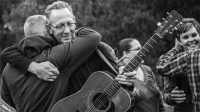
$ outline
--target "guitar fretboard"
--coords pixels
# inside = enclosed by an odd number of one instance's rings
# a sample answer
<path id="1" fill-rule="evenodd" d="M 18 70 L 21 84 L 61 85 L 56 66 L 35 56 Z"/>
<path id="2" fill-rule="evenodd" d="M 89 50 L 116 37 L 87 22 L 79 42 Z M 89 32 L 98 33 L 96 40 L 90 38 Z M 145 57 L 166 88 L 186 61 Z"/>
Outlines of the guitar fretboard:
<path id="1" fill-rule="evenodd" d="M 169 33 L 174 30 L 177 29 L 178 25 L 182 23 L 180 22 L 183 18 L 180 14 L 173 10 L 172 12 L 168 14 L 167 18 L 160 24 L 158 28 L 154 34 L 145 44 L 133 59 L 127 64 L 123 70 L 123 74 L 125 72 L 130 72 L 134 70 L 140 65 L 144 58 L 145 57 L 146 57 L 159 41 L 165 34 Z M 113 82 L 109 84 L 107 88 L 105 88 L 104 93 L 105 94 L 110 97 L 112 97 L 117 91 L 120 87 L 120 85 L 115 79 Z"/>
<path id="2" fill-rule="evenodd" d="M 113 83 L 108 84 L 110 85 L 106 87 L 108 88 L 105 88 L 104 93 L 105 94 L 111 98 L 113 97 L 113 96 L 118 90 L 121 86 L 115 79 L 114 81 L 111 82 Z"/>
<path id="3" fill-rule="evenodd" d="M 140 64 L 144 57 L 148 55 L 153 48 L 158 42 L 160 40 L 160 36 L 159 35 L 155 33 L 146 43 L 137 54 L 125 67 L 123 71 L 124 72 L 129 72 L 135 70 Z"/>
<path id="4" fill-rule="evenodd" d="M 158 42 L 160 40 L 160 36 L 159 35 L 155 33 L 146 43 L 141 49 L 138 53 L 125 67 L 123 72 L 128 72 L 133 70 L 136 69 L 146 55 L 148 55 L 153 48 Z M 107 86 L 108 87 L 104 89 L 104 94 L 111 98 L 113 97 L 113 96 L 118 90 L 121 86 L 115 79 L 114 81 Z"/>

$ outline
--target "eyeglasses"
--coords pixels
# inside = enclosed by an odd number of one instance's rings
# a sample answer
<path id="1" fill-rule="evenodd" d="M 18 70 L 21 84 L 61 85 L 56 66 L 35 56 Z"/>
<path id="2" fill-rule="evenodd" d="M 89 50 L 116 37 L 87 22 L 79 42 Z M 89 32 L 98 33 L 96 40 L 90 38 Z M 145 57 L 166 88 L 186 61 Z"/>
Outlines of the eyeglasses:
<path id="1" fill-rule="evenodd" d="M 141 47 L 138 47 L 134 49 L 129 49 L 129 51 L 137 51 L 141 50 Z"/>
<path id="2" fill-rule="evenodd" d="M 70 29 L 75 27 L 76 23 L 74 22 L 66 22 L 68 23 L 63 23 L 56 26 L 50 25 L 52 24 L 47 24 L 50 26 L 58 30 L 63 30 L 67 27 Z"/>

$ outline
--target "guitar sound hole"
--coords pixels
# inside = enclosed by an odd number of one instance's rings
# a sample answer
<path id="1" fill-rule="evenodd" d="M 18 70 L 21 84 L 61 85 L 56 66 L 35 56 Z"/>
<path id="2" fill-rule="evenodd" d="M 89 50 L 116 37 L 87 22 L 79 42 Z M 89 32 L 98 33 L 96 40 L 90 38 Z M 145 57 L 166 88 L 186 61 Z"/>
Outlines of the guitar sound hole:
<path id="1" fill-rule="evenodd" d="M 110 102 L 109 98 L 104 94 L 102 93 L 98 93 L 93 97 L 92 101 L 95 108 L 99 110 L 106 110 L 109 106 Z"/>

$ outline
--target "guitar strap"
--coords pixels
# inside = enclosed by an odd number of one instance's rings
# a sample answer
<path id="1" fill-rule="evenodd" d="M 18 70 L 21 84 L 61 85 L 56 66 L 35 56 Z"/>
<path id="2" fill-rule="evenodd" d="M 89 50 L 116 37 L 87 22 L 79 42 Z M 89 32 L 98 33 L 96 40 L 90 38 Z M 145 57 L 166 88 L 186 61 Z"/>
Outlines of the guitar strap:
<path id="1" fill-rule="evenodd" d="M 97 53 L 103 60 L 117 75 L 118 73 L 110 63 L 106 58 L 101 52 L 98 48 L 97 51 L 96 49 Z"/>

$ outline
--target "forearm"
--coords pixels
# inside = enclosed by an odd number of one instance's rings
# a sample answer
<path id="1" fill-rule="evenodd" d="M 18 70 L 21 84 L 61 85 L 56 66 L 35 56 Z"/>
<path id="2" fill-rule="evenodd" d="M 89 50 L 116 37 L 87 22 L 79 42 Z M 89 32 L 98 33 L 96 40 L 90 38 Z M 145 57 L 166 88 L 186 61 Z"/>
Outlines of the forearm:
<path id="1" fill-rule="evenodd" d="M 165 63 L 169 62 L 174 56 L 183 51 L 182 49 L 183 49 L 179 44 L 178 46 L 173 48 L 163 55 L 161 56 L 160 57 L 158 62 L 157 65 L 165 65 Z"/>
<path id="2" fill-rule="evenodd" d="M 13 66 L 19 69 L 20 71 L 25 72 L 27 71 L 29 66 L 32 61 L 32 60 L 24 56 L 24 54 L 19 50 L 17 46 L 12 46 L 10 47 L 9 47 L 3 50 L 1 54 L 2 59 L 6 62 L 11 64 Z"/>
<path id="3" fill-rule="evenodd" d="M 163 75 L 164 76 L 170 76 L 178 74 L 185 72 L 188 58 L 188 53 L 186 52 L 182 52 L 178 53 L 180 52 L 176 49 L 173 49 L 171 50 L 165 54 L 160 57 L 156 67 L 159 74 Z"/>
<path id="4" fill-rule="evenodd" d="M 95 31 L 91 29 L 87 28 L 83 28 L 77 32 L 77 36 L 75 40 L 70 42 L 69 42 L 59 45 L 53 47 L 43 51 L 40 55 L 36 56 L 33 60 L 37 62 L 40 62 L 49 61 L 59 68 L 63 67 L 65 64 L 69 64 L 68 65 L 76 63 L 76 65 L 79 65 L 91 55 L 96 49 L 101 39 L 101 35 Z M 17 46 L 13 46 L 6 49 L 2 52 L 2 58 L 4 59 L 12 65 L 17 68 L 24 72 L 26 72 L 27 71 L 32 60 L 27 57 L 19 50 Z"/>
<path id="5" fill-rule="evenodd" d="M 46 58 L 47 59 L 55 65 L 56 67 L 61 68 L 64 66 L 66 66 L 66 64 L 70 66 L 71 65 L 79 65 L 91 55 L 97 48 L 98 44 L 99 44 L 101 39 L 101 35 L 95 31 L 88 28 L 84 28 L 77 32 L 77 36 L 74 41 L 69 42 L 59 45 L 53 47 L 53 48 L 46 50 L 43 51 L 41 55 L 37 57 L 37 61 L 41 61 L 41 60 Z M 77 64 L 74 64 L 75 63 Z"/>

